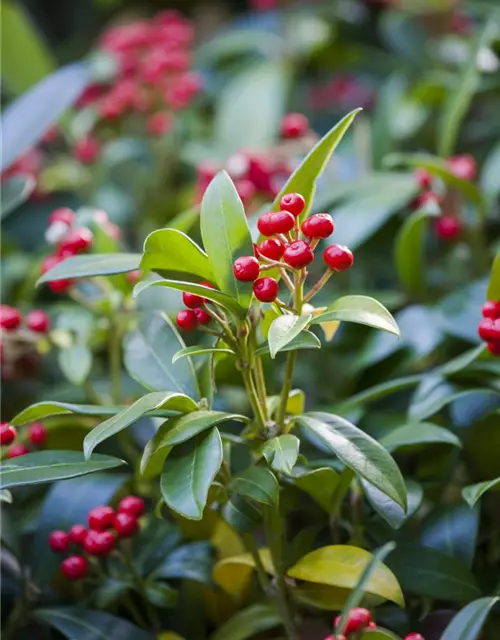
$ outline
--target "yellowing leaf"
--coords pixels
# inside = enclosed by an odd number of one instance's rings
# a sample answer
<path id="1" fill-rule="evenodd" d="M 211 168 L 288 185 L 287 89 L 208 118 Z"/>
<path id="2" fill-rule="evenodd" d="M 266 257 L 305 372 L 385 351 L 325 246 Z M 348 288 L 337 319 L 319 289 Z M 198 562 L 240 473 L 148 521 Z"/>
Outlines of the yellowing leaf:
<path id="1" fill-rule="evenodd" d="M 220 561 L 215 565 L 213 573 L 214 581 L 228 593 L 234 596 L 238 597 L 244 592 L 248 585 L 255 567 L 255 563 L 250 553 L 247 553 L 236 556 L 230 557 Z M 259 555 L 266 572 L 272 575 L 275 573 L 270 554 L 269 548 L 260 548 Z"/>
<path id="2" fill-rule="evenodd" d="M 294 590 L 294 596 L 298 601 L 310 606 L 313 606 L 319 609 L 331 611 L 342 610 L 352 591 L 349 589 L 329 586 L 324 584 L 304 583 Z M 377 606 L 386 600 L 365 593 L 360 605 L 370 608 Z"/>
<path id="3" fill-rule="evenodd" d="M 337 331 L 340 325 L 340 321 L 327 321 L 322 323 L 321 321 L 320 326 L 324 334 L 326 341 L 330 342 L 336 334 Z"/>
<path id="4" fill-rule="evenodd" d="M 221 518 L 216 524 L 211 537 L 211 541 L 216 550 L 218 559 L 220 560 L 234 556 L 245 554 L 245 547 L 241 538 L 238 534 L 226 521 Z"/>

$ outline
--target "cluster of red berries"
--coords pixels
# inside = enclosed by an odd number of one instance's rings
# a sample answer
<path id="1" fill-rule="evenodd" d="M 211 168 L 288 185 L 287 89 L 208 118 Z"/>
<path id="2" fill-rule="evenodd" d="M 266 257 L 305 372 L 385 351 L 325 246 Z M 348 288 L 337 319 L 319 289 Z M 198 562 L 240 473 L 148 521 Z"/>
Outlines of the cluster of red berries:
<path id="1" fill-rule="evenodd" d="M 24 444 L 20 443 L 13 444 L 18 435 L 15 427 L 6 422 L 0 423 L 0 447 L 11 446 L 6 455 L 7 458 L 13 458 L 25 455 L 30 453 L 30 449 Z M 30 444 L 36 448 L 40 448 L 44 446 L 47 436 L 47 430 L 41 422 L 34 422 L 29 427 L 27 433 L 27 437 Z"/>
<path id="2" fill-rule="evenodd" d="M 460 236 L 462 232 L 462 223 L 460 219 L 456 214 L 448 213 L 440 216 L 436 221 L 435 226 L 435 230 L 438 237 L 445 242 L 455 242 Z M 414 206 L 418 208 L 433 203 L 438 204 L 441 199 L 438 193 L 432 190 L 433 181 L 432 176 L 427 170 L 420 168 L 415 171 L 415 177 L 422 192 L 415 200 Z M 449 170 L 458 178 L 465 180 L 473 180 L 477 173 L 477 164 L 472 156 L 465 154 L 448 158 L 447 163 Z"/>
<path id="3" fill-rule="evenodd" d="M 206 325 L 210 323 L 212 319 L 205 306 L 209 301 L 204 297 L 184 291 L 183 296 L 183 302 L 187 308 L 178 312 L 176 319 L 176 323 L 184 332 L 190 332 L 196 329 L 198 325 Z M 216 288 L 210 283 L 205 281 L 199 284 L 211 288 Z"/>
<path id="4" fill-rule="evenodd" d="M 370 611 L 365 608 L 357 607 L 350 610 L 344 628 L 343 634 L 334 633 L 323 640 L 346 640 L 355 634 L 359 634 L 366 629 L 377 629 L 377 625 L 372 619 Z M 411 633 L 405 637 L 404 640 L 425 640 L 419 633 Z M 334 621 L 334 629 L 337 629 L 340 623 L 341 616 L 339 614 Z"/>
<path id="5" fill-rule="evenodd" d="M 9 378 L 18 364 L 22 363 L 22 360 L 26 358 L 26 354 L 33 350 L 40 334 L 46 334 L 50 328 L 50 320 L 47 314 L 42 310 L 31 310 L 24 319 L 21 313 L 17 308 L 7 305 L 0 305 L 0 328 L 1 332 L 0 345 L 0 361 L 2 365 L 2 378 Z"/>
<path id="6" fill-rule="evenodd" d="M 280 124 L 280 134 L 281 142 L 274 148 L 268 149 L 263 154 L 247 151 L 241 151 L 229 157 L 222 166 L 211 162 L 204 162 L 198 165 L 197 170 L 196 199 L 200 201 L 206 189 L 219 170 L 225 169 L 234 181 L 236 189 L 244 205 L 248 207 L 256 196 L 261 196 L 263 200 L 274 199 L 294 169 L 290 150 L 285 142 L 290 141 L 303 142 L 309 146 L 308 140 L 314 136 L 310 128 L 308 118 L 302 113 L 289 113 L 284 116 Z"/>
<path id="7" fill-rule="evenodd" d="M 278 296 L 278 282 L 272 277 L 259 277 L 262 270 L 275 267 L 295 269 L 303 269 L 314 261 L 314 248 L 320 240 L 328 238 L 334 232 L 334 223 L 330 215 L 326 213 L 315 214 L 305 220 L 299 229 L 298 217 L 304 209 L 306 204 L 302 195 L 297 193 L 284 194 L 280 201 L 280 211 L 265 213 L 259 218 L 257 225 L 261 234 L 268 238 L 255 247 L 255 256 L 246 256 L 238 258 L 233 264 L 233 272 L 236 279 L 243 282 L 253 282 L 253 290 L 257 299 L 262 302 L 273 302 Z M 323 259 L 329 269 L 336 271 L 344 271 L 352 266 L 354 259 L 352 252 L 345 246 L 331 245 L 323 252 Z M 300 230 L 304 236 L 300 240 Z"/>
<path id="8" fill-rule="evenodd" d="M 500 300 L 496 301 L 488 301 L 483 305 L 482 310 L 483 319 L 479 325 L 478 332 L 481 339 L 486 342 L 488 351 L 493 355 L 500 356 Z"/>
<path id="9" fill-rule="evenodd" d="M 139 519 L 144 511 L 144 502 L 139 496 L 131 495 L 122 499 L 119 503 L 116 512 L 111 506 L 105 505 L 96 507 L 89 512 L 87 519 L 89 528 L 81 524 L 76 524 L 71 527 L 68 532 L 61 530 L 52 531 L 48 539 L 49 545 L 54 552 L 61 553 L 66 553 L 75 548 L 81 553 L 67 556 L 61 563 L 61 569 L 64 576 L 70 580 L 78 580 L 84 578 L 88 572 L 88 563 L 86 557 L 82 553 L 95 557 L 106 557 L 115 547 L 117 538 L 131 538 L 139 529 Z"/>
<path id="10" fill-rule="evenodd" d="M 14 307 L 7 305 L 0 305 L 0 327 L 2 331 L 9 332 L 17 331 L 22 327 L 23 321 L 23 317 L 19 310 Z M 26 316 L 25 320 L 26 328 L 32 332 L 44 334 L 47 333 L 50 327 L 50 320 L 47 314 L 41 310 L 31 310 Z"/>

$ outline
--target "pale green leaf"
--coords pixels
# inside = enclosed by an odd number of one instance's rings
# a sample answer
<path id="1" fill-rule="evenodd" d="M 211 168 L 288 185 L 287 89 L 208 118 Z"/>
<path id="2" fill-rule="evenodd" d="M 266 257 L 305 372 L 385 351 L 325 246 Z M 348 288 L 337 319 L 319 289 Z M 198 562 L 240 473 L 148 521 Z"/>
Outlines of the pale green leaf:
<path id="1" fill-rule="evenodd" d="M 270 327 L 268 335 L 268 341 L 271 358 L 275 358 L 276 354 L 289 344 L 295 338 L 304 330 L 311 321 L 312 315 L 305 315 L 297 316 L 288 314 L 280 316 L 273 321 Z"/>
<path id="2" fill-rule="evenodd" d="M 313 317 L 312 324 L 319 324 L 326 321 L 343 321 L 359 323 L 389 332 L 399 336 L 399 329 L 396 322 L 388 310 L 380 303 L 376 300 L 367 296 L 355 295 L 350 295 L 339 298 L 327 307 L 325 311 L 320 314 Z"/>

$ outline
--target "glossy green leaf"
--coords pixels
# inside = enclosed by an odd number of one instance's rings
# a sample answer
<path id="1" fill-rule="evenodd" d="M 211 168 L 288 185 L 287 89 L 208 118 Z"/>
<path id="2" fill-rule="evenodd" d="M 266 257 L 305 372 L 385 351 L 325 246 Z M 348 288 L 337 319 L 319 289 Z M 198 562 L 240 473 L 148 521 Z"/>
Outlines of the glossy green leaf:
<path id="1" fill-rule="evenodd" d="M 270 327 L 268 335 L 268 341 L 271 358 L 275 358 L 276 354 L 289 344 L 295 338 L 300 334 L 311 321 L 312 315 L 305 315 L 297 316 L 288 314 L 280 316 L 273 321 Z"/>
<path id="2" fill-rule="evenodd" d="M 300 442 L 298 438 L 290 433 L 284 435 L 275 437 L 265 442 L 261 448 L 261 452 L 268 463 L 275 471 L 287 474 L 290 474 L 297 460 L 299 450 Z"/>
<path id="3" fill-rule="evenodd" d="M 80 386 L 85 382 L 90 374 L 92 366 L 92 352 L 85 344 L 77 343 L 69 346 L 68 348 L 60 349 L 58 353 L 58 359 L 59 365 L 66 379 L 75 385 Z"/>
<path id="4" fill-rule="evenodd" d="M 204 541 L 185 544 L 173 550 L 153 571 L 152 577 L 157 578 L 175 579 L 180 580 L 187 579 L 209 585 L 212 585 L 213 555 L 213 547 L 209 542 Z"/>
<path id="5" fill-rule="evenodd" d="M 36 181 L 30 176 L 15 176 L 7 178 L 2 182 L 2 186 L 0 210 L 0 218 L 3 220 L 18 207 L 25 202 L 33 191 L 36 185 Z"/>
<path id="6" fill-rule="evenodd" d="M 316 469 L 309 469 L 296 466 L 293 470 L 293 483 L 309 495 L 329 514 L 333 505 L 333 497 L 339 482 L 339 474 L 333 469 L 329 467 L 325 467 Z"/>
<path id="7" fill-rule="evenodd" d="M 278 502 L 279 492 L 279 486 L 275 476 L 268 468 L 255 466 L 247 469 L 232 478 L 229 489 L 240 495 L 244 498 L 272 506 Z"/>
<path id="8" fill-rule="evenodd" d="M 491 490 L 495 491 L 500 489 L 500 477 L 494 479 L 467 486 L 463 488 L 462 493 L 463 498 L 469 505 L 472 508 L 483 495 L 485 493 Z"/>
<path id="9" fill-rule="evenodd" d="M 500 251 L 495 257 L 491 271 L 490 276 L 487 293 L 487 299 L 497 301 L 495 300 L 500 300 Z"/>
<path id="10" fill-rule="evenodd" d="M 447 444 L 460 448 L 462 446 L 458 437 L 449 430 L 427 422 L 413 422 L 396 428 L 386 435 L 381 438 L 380 442 L 387 450 L 392 451 L 402 447 L 415 445 L 436 443 Z"/>
<path id="11" fill-rule="evenodd" d="M 170 455 L 161 477 L 160 485 L 162 496 L 166 503 L 172 510 L 189 519 L 198 520 L 202 518 L 207 499 L 210 486 L 221 465 L 223 457 L 221 437 L 216 427 L 207 433 L 200 434 L 188 441 L 174 448 Z"/>
<path id="12" fill-rule="evenodd" d="M 450 376 L 460 372 L 478 359 L 487 350 L 484 342 L 476 347 L 450 360 L 438 369 L 438 373 L 446 376 Z"/>
<path id="13" fill-rule="evenodd" d="M 367 296 L 355 295 L 350 295 L 339 298 L 329 305 L 325 311 L 318 315 L 314 316 L 312 323 L 317 324 L 327 321 L 343 321 L 359 323 L 389 332 L 399 336 L 399 329 L 396 322 L 388 310 L 380 303 L 376 300 Z"/>
<path id="14" fill-rule="evenodd" d="M 273 604 L 255 604 L 237 613 L 228 620 L 211 635 L 209 640 L 246 640 L 280 625 L 281 619 Z"/>
<path id="15" fill-rule="evenodd" d="M 70 279 L 90 277 L 102 275 L 111 275 L 130 272 L 138 269 L 140 265 L 141 254 L 114 253 L 109 254 L 93 254 L 74 256 L 67 258 L 42 275 L 37 282 L 37 284 L 62 279 Z"/>
<path id="16" fill-rule="evenodd" d="M 198 276 L 203 280 L 213 281 L 213 276 L 207 255 L 195 242 L 184 233 L 175 229 L 168 228 L 154 231 L 145 240 L 140 268 L 146 270 L 159 271 L 182 272 Z"/>
<path id="17" fill-rule="evenodd" d="M 243 256 L 253 256 L 253 244 L 244 208 L 240 198 L 232 181 L 226 172 L 222 171 L 212 181 L 205 192 L 201 205 L 201 215 L 200 220 L 202 239 L 217 283 L 222 291 L 237 302 L 244 308 L 248 308 L 252 295 L 252 284 L 242 282 L 236 279 L 233 272 L 233 264 L 236 259 Z"/>
<path id="18" fill-rule="evenodd" d="M 416 386 L 421 380 L 423 376 L 417 375 L 412 375 L 379 384 L 362 391 L 343 402 L 341 406 L 342 412 L 377 400 L 411 387 Z"/>
<path id="19" fill-rule="evenodd" d="M 224 519 L 233 529 L 239 533 L 248 533 L 256 529 L 262 522 L 262 516 L 260 511 L 253 505 L 238 495 L 234 495 L 229 500 L 222 508 L 222 515 Z"/>
<path id="20" fill-rule="evenodd" d="M 114 415 L 123 409 L 123 406 L 113 406 L 83 405 L 59 402 L 53 402 L 47 401 L 33 404 L 22 411 L 9 421 L 15 426 L 17 426 L 43 420 L 46 418 L 76 414 L 78 415 L 93 416 Z"/>
<path id="21" fill-rule="evenodd" d="M 468 604 L 458 613 L 455 616 L 448 625 L 441 636 L 440 640 L 477 640 L 485 622 L 492 608 L 499 602 L 500 598 L 497 596 L 493 597 L 488 597 L 480 598 Z"/>
<path id="22" fill-rule="evenodd" d="M 317 349 L 321 348 L 321 342 L 316 335 L 309 331 L 306 330 L 302 331 L 286 345 L 280 350 L 282 352 L 306 349 Z M 266 343 L 258 347 L 255 352 L 256 355 L 264 355 L 269 353 L 269 344 L 267 341 Z"/>
<path id="23" fill-rule="evenodd" d="M 298 417 L 297 422 L 301 427 L 312 432 L 332 454 L 336 455 L 342 462 L 360 476 L 372 484 L 397 503 L 406 511 L 407 504 L 405 484 L 400 471 L 392 457 L 378 442 L 346 420 L 336 415 L 320 412 L 312 412 Z"/>
<path id="24" fill-rule="evenodd" d="M 172 359 L 172 365 L 178 360 L 185 357 L 190 356 L 190 357 L 198 355 L 215 354 L 227 354 L 235 356 L 236 354 L 232 350 L 227 348 L 209 347 L 203 347 L 193 346 L 182 349 L 175 353 Z"/>
<path id="25" fill-rule="evenodd" d="M 348 545 L 332 545 L 317 549 L 307 554 L 288 570 L 288 575 L 298 580 L 354 590 L 373 560 L 373 554 L 363 549 Z M 404 598 L 396 577 L 385 564 L 379 562 L 371 571 L 368 578 L 363 584 L 363 588 L 366 593 L 378 596 L 404 607 Z"/>
<path id="26" fill-rule="evenodd" d="M 116 467 L 126 463 L 122 460 L 109 456 L 96 454 L 89 460 L 85 459 L 82 453 L 74 451 L 67 451 L 47 450 L 27 454 L 22 456 L 4 461 L 0 469 L 0 476 L 2 488 L 6 489 L 11 487 L 51 482 L 83 475 Z"/>
<path id="27" fill-rule="evenodd" d="M 88 433 L 84 440 L 84 452 L 87 459 L 99 444 L 120 432 L 138 420 L 148 412 L 153 410 L 166 409 L 182 413 L 195 412 L 197 408 L 197 403 L 189 397 L 181 393 L 169 392 L 153 392 L 142 397 L 125 409 L 107 420 L 96 427 Z"/>
<path id="28" fill-rule="evenodd" d="M 217 411 L 194 411 L 184 415 L 172 418 L 160 426 L 158 430 L 145 447 L 141 461 L 141 473 L 148 477 L 159 474 L 172 447 L 188 440 L 208 429 L 223 422 L 234 420 L 239 421 L 248 421 L 245 417 L 241 415 Z"/>
<path id="29" fill-rule="evenodd" d="M 368 502 L 379 515 L 394 529 L 399 529 L 418 509 L 422 503 L 423 497 L 423 490 L 421 485 L 412 480 L 405 480 L 408 505 L 406 514 L 400 505 L 365 480 L 361 481 Z"/>

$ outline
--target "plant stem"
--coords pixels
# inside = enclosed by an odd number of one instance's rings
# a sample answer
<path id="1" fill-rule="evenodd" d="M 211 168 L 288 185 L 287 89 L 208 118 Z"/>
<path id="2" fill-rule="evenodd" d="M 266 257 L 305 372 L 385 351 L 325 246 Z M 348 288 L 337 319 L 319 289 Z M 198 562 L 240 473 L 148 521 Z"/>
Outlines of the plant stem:
<path id="1" fill-rule="evenodd" d="M 136 606 L 132 597 L 128 594 L 126 594 L 124 600 L 125 603 L 130 612 L 131 615 L 137 625 L 145 629 L 149 628 L 147 621 L 143 617 L 139 610 Z"/>
<path id="2" fill-rule="evenodd" d="M 266 422 L 264 412 L 259 400 L 257 392 L 253 378 L 246 362 L 241 362 L 241 371 L 247 394 L 254 416 L 258 423 L 260 430 L 264 433 L 266 429 Z"/>
<path id="3" fill-rule="evenodd" d="M 287 355 L 284 378 L 283 385 L 280 396 L 280 403 L 278 408 L 276 421 L 280 431 L 284 431 L 286 415 L 286 409 L 293 381 L 293 374 L 297 358 L 297 351 L 289 351 Z"/>
<path id="4" fill-rule="evenodd" d="M 270 582 L 259 554 L 258 549 L 256 545 L 252 535 L 247 533 L 248 534 L 242 534 L 242 538 L 246 548 L 252 556 L 254 561 L 259 583 L 264 593 L 267 593 L 269 586 Z"/>
<path id="5" fill-rule="evenodd" d="M 129 570 L 132 576 L 137 589 L 144 601 L 146 610 L 149 618 L 155 631 L 159 631 L 161 627 L 161 623 L 154 607 L 150 602 L 147 595 L 146 588 L 142 575 L 139 573 L 134 564 L 131 555 L 130 546 L 126 543 L 130 541 L 126 541 L 123 545 L 123 553 L 121 556 L 125 564 Z"/>
<path id="6" fill-rule="evenodd" d="M 309 302 L 321 289 L 326 283 L 329 279 L 334 273 L 334 271 L 328 268 L 327 270 L 305 296 L 304 298 L 304 302 Z"/>

